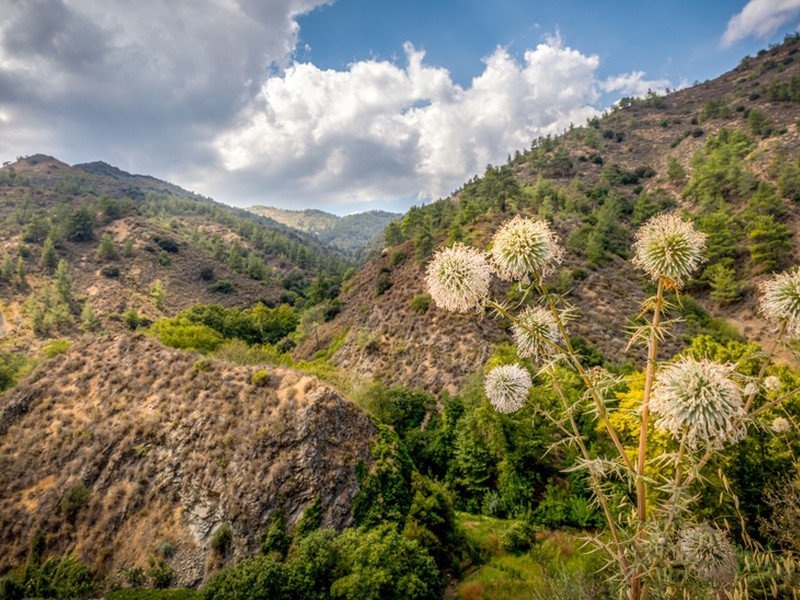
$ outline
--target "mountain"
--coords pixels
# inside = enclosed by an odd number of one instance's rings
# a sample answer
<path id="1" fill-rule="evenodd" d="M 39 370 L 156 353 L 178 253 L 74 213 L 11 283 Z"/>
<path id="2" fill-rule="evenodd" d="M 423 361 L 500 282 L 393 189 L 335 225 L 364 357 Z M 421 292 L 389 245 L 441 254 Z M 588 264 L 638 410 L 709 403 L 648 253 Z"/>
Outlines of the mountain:
<path id="1" fill-rule="evenodd" d="M 783 44 L 744 59 L 736 69 L 713 80 L 667 94 L 625 99 L 605 114 L 559 136 L 536 139 L 528 150 L 516 152 L 504 166 L 489 166 L 483 176 L 473 178 L 448 198 L 411 211 L 385 231 L 386 250 L 362 269 L 343 293 L 344 309 L 333 321 L 320 327 L 315 340 L 299 347 L 298 356 L 308 356 L 335 340 L 332 363 L 388 382 L 432 391 L 455 390 L 484 363 L 496 343 L 509 339 L 500 323 L 459 316 L 425 305 L 424 266 L 435 247 L 461 240 L 485 249 L 499 225 L 517 213 L 549 220 L 567 251 L 561 270 L 549 279 L 555 290 L 565 292 L 583 318 L 573 323 L 571 333 L 595 360 L 638 364 L 638 351 L 628 348 L 627 324 L 639 313 L 648 282 L 628 263 L 635 230 L 651 216 L 665 210 L 679 210 L 693 219 L 697 227 L 709 235 L 706 264 L 681 301 L 683 323 L 668 344 L 666 354 L 676 352 L 701 331 L 728 338 L 740 335 L 765 344 L 773 333 L 756 308 L 758 284 L 770 273 L 798 263 L 797 232 L 800 225 L 800 130 L 800 42 L 792 36 Z"/>
<path id="2" fill-rule="evenodd" d="M 145 568 L 160 546 L 168 542 L 177 585 L 198 585 L 214 565 L 211 539 L 220 528 L 232 529 L 228 559 L 248 557 L 259 550 L 259 533 L 267 531 L 272 513 L 281 510 L 292 528 L 313 504 L 321 506 L 320 525 L 340 529 L 353 523 L 352 505 L 359 488 L 355 465 L 368 469 L 374 463 L 369 448 L 378 431 L 363 411 L 314 378 L 283 368 L 242 367 L 163 347 L 158 341 L 140 335 L 116 334 L 85 341 L 40 366 L 2 400 L 0 414 L 0 573 L 24 561 L 36 536 L 49 552 L 73 553 L 100 575 L 114 575 L 124 569 Z"/>
<path id="3" fill-rule="evenodd" d="M 250 306 L 260 300 L 269 305 L 301 302 L 306 289 L 321 273 L 328 277 L 342 273 L 352 263 L 340 253 L 316 238 L 247 211 L 231 208 L 152 177 L 133 175 L 102 162 L 70 166 L 51 157 L 35 154 L 0 169 L 0 260 L 5 265 L 0 275 L 3 321 L 15 339 L 30 338 L 30 333 L 69 336 L 77 335 L 81 311 L 90 305 L 103 329 L 126 329 L 123 317 L 133 311 L 145 322 L 175 313 L 197 303 L 215 303 L 227 306 Z M 57 266 L 63 260 L 72 295 L 61 309 L 52 296 Z"/>
<path id="4" fill-rule="evenodd" d="M 263 206 L 253 206 L 248 209 L 258 215 L 265 216 L 290 227 L 313 235 L 323 242 L 349 255 L 354 255 L 369 245 L 384 229 L 389 222 L 399 219 L 402 215 L 388 212 L 375 210 L 343 216 L 343 217 L 315 209 L 296 211 Z"/>

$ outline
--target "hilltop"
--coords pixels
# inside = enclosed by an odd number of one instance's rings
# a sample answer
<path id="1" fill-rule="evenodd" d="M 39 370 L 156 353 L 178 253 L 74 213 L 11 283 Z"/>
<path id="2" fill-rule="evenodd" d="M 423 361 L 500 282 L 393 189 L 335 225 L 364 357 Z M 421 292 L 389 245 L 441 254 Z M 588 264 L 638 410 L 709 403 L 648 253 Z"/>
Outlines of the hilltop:
<path id="1" fill-rule="evenodd" d="M 447 198 L 408 212 L 401 222 L 389 225 L 385 233 L 386 251 L 359 272 L 344 294 L 346 309 L 318 331 L 322 346 L 348 332 L 331 357 L 334 363 L 390 382 L 434 391 L 459 388 L 466 376 L 482 366 L 493 345 L 506 338 L 497 323 L 486 323 L 448 314 L 425 304 L 424 266 L 435 247 L 460 241 L 485 248 L 500 224 L 517 213 L 549 220 L 568 251 L 564 263 L 550 281 L 584 315 L 570 331 L 591 354 L 616 364 L 637 360 L 636 351 L 628 351 L 627 325 L 639 312 L 648 282 L 627 263 L 635 230 L 656 212 L 678 209 L 709 235 L 708 262 L 687 290 L 682 317 L 686 322 L 669 342 L 669 352 L 678 352 L 697 332 L 769 342 L 772 332 L 756 310 L 756 290 L 768 273 L 799 263 L 796 232 L 800 226 L 800 130 L 800 58 L 797 38 L 743 60 L 738 68 L 718 78 L 661 96 L 626 98 L 606 114 L 559 136 L 536 139 L 528 150 L 516 152 L 506 165 L 490 167 Z M 300 347 L 302 357 L 316 351 L 317 343 Z"/>
<path id="2" fill-rule="evenodd" d="M 353 255 L 364 249 L 380 235 L 389 222 L 399 219 L 402 215 L 379 210 L 368 211 L 344 216 L 340 216 L 314 209 L 307 209 L 300 211 L 263 206 L 253 206 L 247 209 L 256 214 L 265 216 L 297 230 L 312 234 L 321 241 L 348 254 Z"/>
<path id="3" fill-rule="evenodd" d="M 77 336 L 81 312 L 88 305 L 97 316 L 99 329 L 127 329 L 124 317 L 134 310 L 144 323 L 175 313 L 197 303 L 217 303 L 226 306 L 251 306 L 260 300 L 270 306 L 302 300 L 306 290 L 320 273 L 328 277 L 342 273 L 351 263 L 342 254 L 317 239 L 265 217 L 229 207 L 154 178 L 130 174 L 102 162 L 70 166 L 52 157 L 34 154 L 0 169 L 0 261 L 4 266 L 0 275 L 0 299 L 8 335 L 26 344 L 33 340 L 30 334 Z M 64 261 L 72 296 L 65 311 L 57 308 L 51 290 L 59 261 Z M 32 323 L 32 302 L 40 304 L 46 322 Z"/>

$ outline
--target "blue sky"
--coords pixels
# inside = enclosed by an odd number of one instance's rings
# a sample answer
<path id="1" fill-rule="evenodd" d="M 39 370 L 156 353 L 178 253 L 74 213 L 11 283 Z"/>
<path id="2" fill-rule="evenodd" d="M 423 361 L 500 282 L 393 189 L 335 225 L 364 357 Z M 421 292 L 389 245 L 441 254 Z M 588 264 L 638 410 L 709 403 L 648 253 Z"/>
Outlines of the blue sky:
<path id="1" fill-rule="evenodd" d="M 540 135 L 555 133 L 603 111 L 620 97 L 684 86 L 720 75 L 738 64 L 741 58 L 782 39 L 800 24 L 800 0 L 703 1 L 493 1 L 285 0 L 151 0 L 133 3 L 122 0 L 0 0 L 0 157 L 4 161 L 41 151 L 69 163 L 103 160 L 128 171 L 153 175 L 235 206 L 262 204 L 298 209 L 313 207 L 341 213 L 377 208 L 399 210 L 446 195 L 491 163 L 496 165 Z"/>

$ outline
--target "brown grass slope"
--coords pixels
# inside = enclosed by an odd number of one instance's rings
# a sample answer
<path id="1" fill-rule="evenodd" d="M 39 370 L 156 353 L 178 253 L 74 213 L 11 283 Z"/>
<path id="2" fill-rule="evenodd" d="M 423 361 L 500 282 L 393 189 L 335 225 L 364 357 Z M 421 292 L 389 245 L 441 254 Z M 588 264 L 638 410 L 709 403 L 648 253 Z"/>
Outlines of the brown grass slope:
<path id="1" fill-rule="evenodd" d="M 357 491 L 356 464 L 371 464 L 370 443 L 376 428 L 360 409 L 315 379 L 284 368 L 272 368 L 265 386 L 250 382 L 256 369 L 224 364 L 162 347 L 157 341 L 141 336 L 111 335 L 76 345 L 67 353 L 45 363 L 0 400 L 0 572 L 24 561 L 34 535 L 43 535 L 48 554 L 73 552 L 102 574 L 118 574 L 122 568 L 144 567 L 163 541 L 175 547 L 174 565 L 177 585 L 197 585 L 220 560 L 209 549 L 211 536 L 223 523 L 232 526 L 233 542 L 228 561 L 254 554 L 273 510 L 285 510 L 290 529 L 316 498 L 321 501 L 323 526 L 341 528 L 352 524 L 352 502 Z"/>
<path id="2" fill-rule="evenodd" d="M 639 181 L 643 190 L 669 196 L 682 211 L 695 212 L 693 201 L 682 194 L 685 182 L 671 181 L 666 174 L 669 157 L 675 157 L 691 177 L 692 159 L 723 128 L 745 131 L 758 142 L 758 148 L 745 158 L 745 168 L 756 178 L 775 185 L 778 179 L 769 167 L 780 152 L 788 163 L 800 158 L 800 102 L 770 102 L 764 90 L 772 81 L 785 82 L 800 75 L 800 41 L 793 40 L 743 61 L 738 68 L 713 80 L 671 93 L 655 101 L 627 101 L 598 120 L 597 124 L 571 129 L 556 139 L 567 150 L 573 167 L 567 175 L 532 166 L 527 152 L 509 164 L 522 188 L 530 191 L 543 177 L 568 194 L 582 193 L 606 182 L 602 180 L 603 165 L 615 164 L 628 172 L 644 166 L 652 168 L 656 175 Z M 412 245 L 407 242 L 402 250 L 410 257 L 397 267 L 388 263 L 399 248 L 388 248 L 360 271 L 343 297 L 346 307 L 337 318 L 319 329 L 320 343 L 310 340 L 296 349 L 299 356 L 309 356 L 347 331 L 346 337 L 331 358 L 336 364 L 395 383 L 436 392 L 442 389 L 454 390 L 490 356 L 492 344 L 508 338 L 488 313 L 483 319 L 449 314 L 432 307 L 428 313 L 418 314 L 410 308 L 413 296 L 424 293 L 424 266 L 414 262 Z M 599 266 L 590 267 L 575 255 L 567 257 L 560 273 L 551 279 L 557 285 L 561 276 L 567 283 L 563 289 L 582 317 L 569 332 L 584 337 L 611 361 L 637 360 L 642 353 L 628 350 L 628 321 L 640 312 L 645 280 L 623 257 L 613 256 Z M 746 252 L 737 261 L 737 272 L 745 275 L 745 293 L 739 302 L 722 306 L 708 298 L 708 288 L 693 288 L 692 293 L 713 316 L 724 318 L 747 337 L 766 346 L 774 333 L 757 312 L 757 288 L 766 275 L 748 270 Z M 517 212 L 537 217 L 536 208 L 490 212 L 464 230 L 472 244 L 485 249 L 498 227 Z M 765 139 L 753 134 L 743 114 L 754 109 L 765 111 L 773 125 L 774 133 Z M 800 207 L 785 197 L 786 216 L 783 220 L 795 234 L 800 226 Z M 553 223 L 563 243 L 583 222 L 575 217 Z M 681 349 L 685 330 L 680 325 L 663 349 L 664 357 Z M 393 286 L 377 298 L 376 284 L 381 269 L 388 270 Z M 708 101 L 724 102 L 730 109 L 727 117 L 705 114 Z M 636 193 L 634 185 L 610 185 L 611 190 L 633 202 Z M 799 263 L 797 239 L 793 239 L 794 250 L 784 259 L 785 266 Z M 745 197 L 732 199 L 731 212 L 741 211 L 747 202 Z M 568 277 L 575 267 L 588 271 L 585 279 Z M 588 145 L 587 129 L 593 128 L 598 144 Z M 446 243 L 446 232 L 438 231 L 437 245 Z M 632 242 L 634 230 L 625 223 L 628 239 Z M 460 191 L 444 201 L 458 203 Z M 601 155 L 602 163 L 593 162 L 592 155 Z"/>

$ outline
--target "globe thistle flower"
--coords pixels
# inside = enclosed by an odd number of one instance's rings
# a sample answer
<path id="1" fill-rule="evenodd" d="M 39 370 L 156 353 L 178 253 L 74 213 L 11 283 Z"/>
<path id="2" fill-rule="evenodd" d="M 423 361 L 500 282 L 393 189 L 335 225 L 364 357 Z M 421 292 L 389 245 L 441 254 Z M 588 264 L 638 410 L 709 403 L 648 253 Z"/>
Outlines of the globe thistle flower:
<path id="1" fill-rule="evenodd" d="M 716 589 L 723 587 L 734 580 L 736 566 L 736 550 L 726 533 L 707 524 L 688 527 L 679 532 L 676 549 L 679 559 L 685 564 L 686 568 L 698 578 L 708 582 Z"/>
<path id="2" fill-rule="evenodd" d="M 782 385 L 780 378 L 774 375 L 771 375 L 766 377 L 763 381 L 763 385 L 765 389 L 770 392 L 779 390 Z"/>
<path id="3" fill-rule="evenodd" d="M 502 280 L 524 280 L 532 273 L 542 276 L 549 274 L 562 259 L 563 251 L 559 245 L 557 237 L 544 221 L 517 216 L 503 225 L 494 235 L 490 252 L 490 258 Z"/>
<path id="4" fill-rule="evenodd" d="M 770 427 L 773 432 L 777 434 L 784 433 L 788 432 L 791 428 L 789 421 L 783 417 L 777 417 L 773 419 Z"/>
<path id="5" fill-rule="evenodd" d="M 794 269 L 794 271 L 777 274 L 761 285 L 761 291 L 760 310 L 765 317 L 776 323 L 786 323 L 788 334 L 794 337 L 800 332 L 800 269 Z"/>
<path id="6" fill-rule="evenodd" d="M 634 246 L 635 255 L 632 261 L 634 265 L 644 270 L 655 280 L 664 280 L 670 287 L 679 288 L 683 286 L 687 277 L 695 270 L 702 260 L 702 254 L 705 248 L 706 234 L 697 231 L 690 222 L 684 221 L 674 212 L 653 217 L 637 231 Z"/>
<path id="7" fill-rule="evenodd" d="M 683 358 L 664 368 L 657 375 L 650 406 L 658 416 L 655 424 L 658 428 L 668 431 L 675 439 L 681 439 L 683 435 L 691 448 L 708 443 L 718 447 L 728 439 L 737 439 L 745 432 L 740 428 L 734 432 L 734 423 L 745 415 L 740 386 L 728 376 L 732 373 L 732 367 L 712 361 Z"/>
<path id="8" fill-rule="evenodd" d="M 451 247 L 439 250 L 428 265 L 425 279 L 428 291 L 437 306 L 446 310 L 463 313 L 477 309 L 488 294 L 492 271 L 483 253 L 473 248 L 458 243 Z"/>
<path id="9" fill-rule="evenodd" d="M 560 338 L 560 334 L 557 322 L 550 312 L 542 307 L 527 307 L 517 318 L 517 322 L 512 325 L 512 334 L 518 349 L 518 356 L 523 357 L 533 357 L 537 361 L 542 357 L 552 354 L 553 349 L 549 343 L 557 343 Z"/>
<path id="10" fill-rule="evenodd" d="M 485 380 L 485 392 L 492 405 L 498 412 L 505 413 L 515 412 L 524 406 L 529 391 L 532 385 L 532 381 L 529 372 L 518 364 L 514 364 L 496 367 L 487 374 Z"/>
<path id="11" fill-rule="evenodd" d="M 759 390 L 758 385 L 754 382 L 751 381 L 746 384 L 742 393 L 746 396 L 753 396 L 758 394 Z"/>

